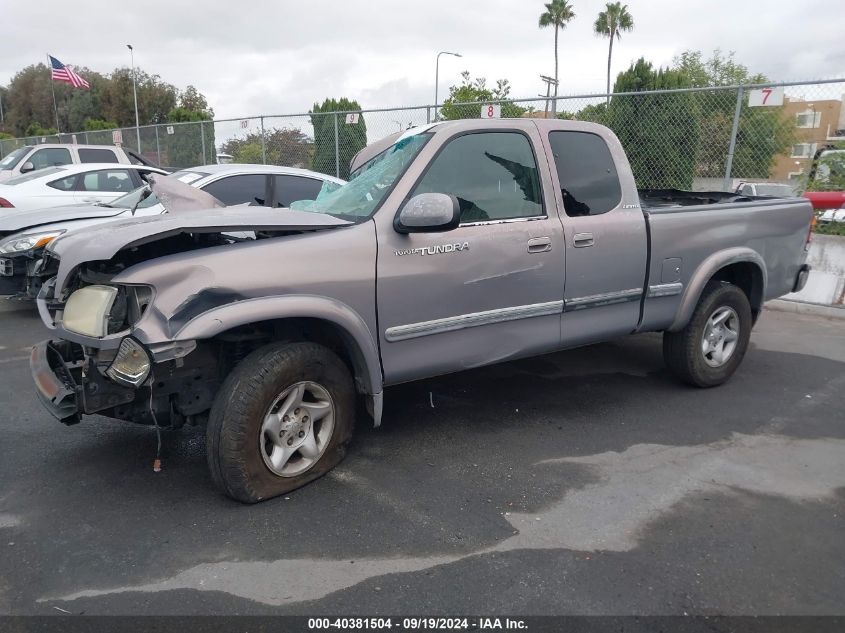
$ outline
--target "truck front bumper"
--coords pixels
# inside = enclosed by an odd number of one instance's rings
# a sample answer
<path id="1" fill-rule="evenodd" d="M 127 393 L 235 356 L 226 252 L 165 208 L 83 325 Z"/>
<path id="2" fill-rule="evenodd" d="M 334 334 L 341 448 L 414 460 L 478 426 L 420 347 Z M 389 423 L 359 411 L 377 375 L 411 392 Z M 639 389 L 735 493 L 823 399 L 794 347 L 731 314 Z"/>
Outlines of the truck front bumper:
<path id="1" fill-rule="evenodd" d="M 47 410 L 62 423 L 70 425 L 79 422 L 79 414 L 92 414 L 120 405 L 132 402 L 136 397 L 137 392 L 133 389 L 114 384 L 101 375 L 92 358 L 86 358 L 80 345 L 68 341 L 55 340 L 41 342 L 33 347 L 30 358 L 30 368 L 38 397 Z"/>
<path id="2" fill-rule="evenodd" d="M 65 348 L 65 356 L 71 357 L 70 343 L 63 341 L 43 341 L 32 348 L 30 359 L 30 368 L 38 397 L 47 410 L 60 421 L 69 425 L 79 422 L 79 394 L 82 375 L 81 368 L 73 370 L 69 367 L 60 349 Z"/>

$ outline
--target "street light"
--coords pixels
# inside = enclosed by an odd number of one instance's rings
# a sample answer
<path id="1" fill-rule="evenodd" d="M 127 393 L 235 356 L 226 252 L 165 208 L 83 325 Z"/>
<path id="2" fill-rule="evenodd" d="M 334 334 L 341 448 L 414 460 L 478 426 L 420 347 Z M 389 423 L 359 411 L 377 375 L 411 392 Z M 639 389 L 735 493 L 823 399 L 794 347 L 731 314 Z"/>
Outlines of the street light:
<path id="1" fill-rule="evenodd" d="M 127 48 L 130 50 L 132 71 L 134 104 L 136 125 L 136 136 L 138 152 L 141 153 L 141 147 L 139 125 L 138 103 L 137 98 L 136 75 L 134 63 L 134 50 L 132 44 L 126 44 Z"/>
<path id="2" fill-rule="evenodd" d="M 458 53 L 446 51 L 442 51 L 437 54 L 436 63 L 435 91 L 434 116 L 434 120 L 437 120 L 438 93 L 439 85 L 439 60 L 441 55 L 448 55 L 458 57 L 462 57 L 462 55 Z"/>

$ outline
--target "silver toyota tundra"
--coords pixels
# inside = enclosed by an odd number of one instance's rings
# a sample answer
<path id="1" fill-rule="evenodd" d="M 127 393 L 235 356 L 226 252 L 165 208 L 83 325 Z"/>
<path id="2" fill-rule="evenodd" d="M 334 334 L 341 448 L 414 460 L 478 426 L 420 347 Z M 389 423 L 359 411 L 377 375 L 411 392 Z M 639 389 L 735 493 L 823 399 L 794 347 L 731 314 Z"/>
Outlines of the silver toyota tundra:
<path id="1" fill-rule="evenodd" d="M 740 364 L 765 301 L 801 289 L 810 269 L 804 264 L 813 213 L 809 201 L 668 190 L 638 190 L 623 149 L 612 131 L 596 124 L 555 120 L 446 121 L 411 130 L 362 151 L 349 184 L 284 210 L 247 207 L 140 218 L 70 233 L 55 240 L 45 254 L 39 311 L 55 336 L 32 349 L 31 370 L 40 398 L 57 419 L 73 425 L 86 413 L 153 425 L 207 424 L 207 464 L 219 488 L 238 501 L 255 502 L 287 492 L 323 475 L 343 458 L 358 409 L 380 424 L 385 386 L 601 341 L 631 333 L 662 331 L 665 363 L 682 381 L 703 388 L 726 382 Z M 231 237 L 246 231 L 256 239 Z"/>

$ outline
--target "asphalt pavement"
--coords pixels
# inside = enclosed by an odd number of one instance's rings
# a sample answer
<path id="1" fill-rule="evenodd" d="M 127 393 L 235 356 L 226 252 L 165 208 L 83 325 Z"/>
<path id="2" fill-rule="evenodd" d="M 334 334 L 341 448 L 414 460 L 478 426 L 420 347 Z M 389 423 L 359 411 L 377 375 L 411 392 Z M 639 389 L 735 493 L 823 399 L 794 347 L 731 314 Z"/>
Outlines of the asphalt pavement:
<path id="1" fill-rule="evenodd" d="M 388 389 L 382 429 L 359 426 L 348 458 L 330 475 L 290 495 L 249 507 L 230 500 L 216 492 L 206 471 L 203 429 L 164 432 L 163 472 L 152 472 L 157 439 L 152 429 L 96 417 L 66 428 L 42 410 L 32 389 L 27 363 L 29 345 L 49 335 L 32 311 L 0 313 L 0 614 L 396 614 L 845 614 L 845 321 L 766 310 L 752 337 L 752 346 L 736 377 L 719 389 L 699 390 L 680 385 L 663 369 L 659 336 L 649 334 Z"/>

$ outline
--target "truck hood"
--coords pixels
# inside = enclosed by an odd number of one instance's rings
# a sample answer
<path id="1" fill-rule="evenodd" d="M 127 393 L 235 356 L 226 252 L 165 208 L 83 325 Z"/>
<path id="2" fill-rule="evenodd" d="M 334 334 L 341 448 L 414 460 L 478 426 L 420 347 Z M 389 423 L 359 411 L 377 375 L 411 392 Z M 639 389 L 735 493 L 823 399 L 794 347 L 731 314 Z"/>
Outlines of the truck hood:
<path id="1" fill-rule="evenodd" d="M 345 226 L 352 223 L 324 214 L 258 207 L 223 207 L 181 215 L 165 214 L 140 218 L 136 217 L 114 221 L 80 231 L 70 232 L 53 240 L 45 250 L 60 258 L 60 265 L 56 281 L 56 290 L 62 289 L 69 273 L 84 262 L 109 260 L 122 250 L 181 234 L 216 233 L 228 233 L 246 231 L 313 231 Z"/>
<path id="2" fill-rule="evenodd" d="M 66 206 L 20 211 L 12 209 L 0 211 L 0 233 L 14 233 L 44 225 L 65 221 L 114 217 L 129 211 L 124 208 L 116 208 L 87 204 L 75 204 Z"/>

